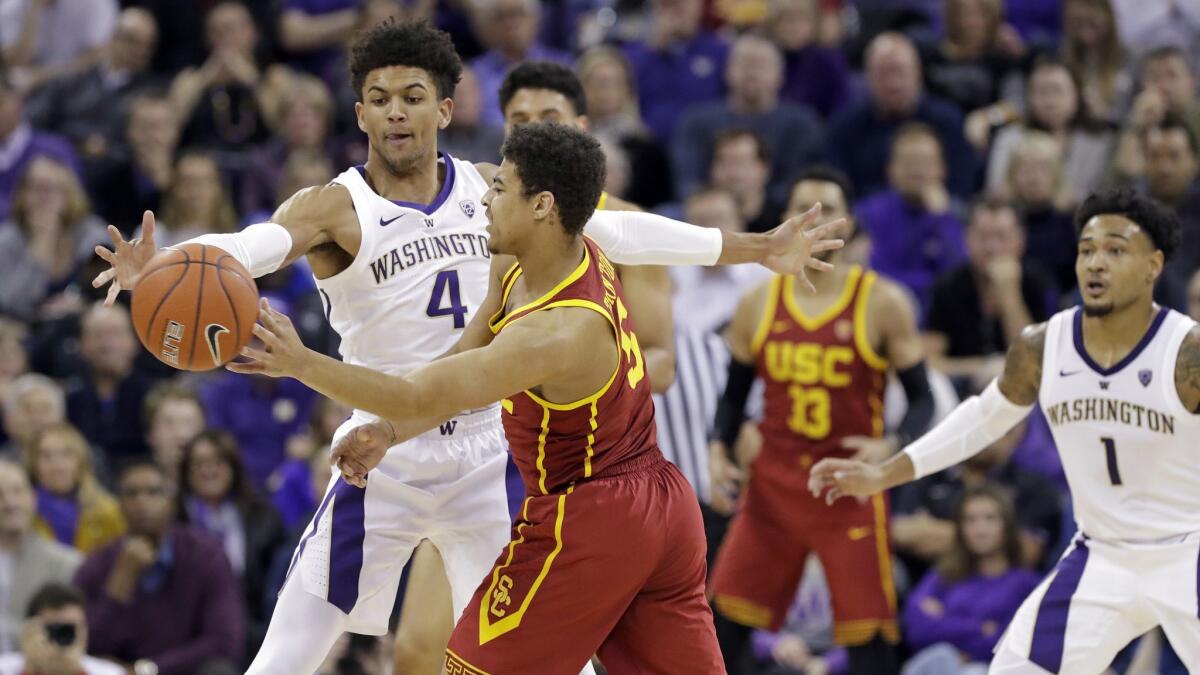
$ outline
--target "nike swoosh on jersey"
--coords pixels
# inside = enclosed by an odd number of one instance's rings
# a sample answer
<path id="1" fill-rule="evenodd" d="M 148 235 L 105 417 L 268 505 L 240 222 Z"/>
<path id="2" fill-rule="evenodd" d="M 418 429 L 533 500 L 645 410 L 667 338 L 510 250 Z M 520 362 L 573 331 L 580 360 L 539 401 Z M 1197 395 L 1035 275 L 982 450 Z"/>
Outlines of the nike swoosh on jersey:
<path id="1" fill-rule="evenodd" d="M 1060 377 L 1067 377 L 1072 376 L 1081 372 L 1081 370 L 1077 370 L 1069 372 L 1063 369 L 1060 369 Z"/>
<path id="2" fill-rule="evenodd" d="M 379 223 L 380 227 L 385 227 L 389 225 L 393 222 L 401 218 L 407 214 L 402 214 L 397 216 L 390 219 L 385 219 L 381 217 Z"/>
<path id="3" fill-rule="evenodd" d="M 221 364 L 222 362 L 218 340 L 220 334 L 231 332 L 225 327 L 218 324 L 209 324 L 205 329 L 205 338 L 214 364 Z"/>

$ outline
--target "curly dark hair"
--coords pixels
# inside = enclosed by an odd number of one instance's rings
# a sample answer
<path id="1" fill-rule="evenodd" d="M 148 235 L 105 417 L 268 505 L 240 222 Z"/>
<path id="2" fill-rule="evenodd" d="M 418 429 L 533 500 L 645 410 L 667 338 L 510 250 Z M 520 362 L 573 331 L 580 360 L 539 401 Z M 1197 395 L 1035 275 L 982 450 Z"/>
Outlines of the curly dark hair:
<path id="1" fill-rule="evenodd" d="M 1130 188 L 1117 188 L 1091 194 L 1078 208 L 1075 218 L 1076 238 L 1080 236 L 1083 228 L 1092 218 L 1101 215 L 1120 215 L 1137 224 L 1149 237 L 1157 249 L 1163 252 L 1164 258 L 1168 259 L 1180 244 L 1182 236 L 1181 224 L 1174 211 L 1153 199 Z"/>
<path id="2" fill-rule="evenodd" d="M 520 89 L 543 89 L 558 92 L 571 101 L 577 115 L 586 114 L 586 101 L 582 85 L 578 77 L 572 69 L 564 65 L 548 61 L 526 61 L 512 68 L 506 76 L 499 90 L 499 100 L 502 114 L 509 103 Z"/>
<path id="3" fill-rule="evenodd" d="M 606 177 L 606 159 L 598 141 L 588 134 L 571 126 L 555 123 L 531 123 L 517 126 L 504 144 L 502 150 L 503 158 L 513 164 L 524 186 L 523 194 L 526 198 L 546 190 L 553 195 L 563 228 L 571 235 L 579 234 L 594 211 L 601 195 Z"/>
<path id="4" fill-rule="evenodd" d="M 399 22 L 388 20 L 370 29 L 357 33 L 349 49 L 349 61 L 355 95 L 361 100 L 364 81 L 371 71 L 392 66 L 404 66 L 423 69 L 433 78 L 439 97 L 452 98 L 463 71 L 463 65 L 448 33 L 437 29 L 427 21 Z"/>

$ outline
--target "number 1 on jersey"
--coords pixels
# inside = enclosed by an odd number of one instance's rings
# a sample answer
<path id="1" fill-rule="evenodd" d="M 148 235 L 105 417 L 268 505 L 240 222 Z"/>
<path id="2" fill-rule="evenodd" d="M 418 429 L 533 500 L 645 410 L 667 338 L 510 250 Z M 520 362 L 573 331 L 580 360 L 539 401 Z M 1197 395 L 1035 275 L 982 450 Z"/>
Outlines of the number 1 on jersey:
<path id="1" fill-rule="evenodd" d="M 454 329 L 461 329 L 465 327 L 465 319 L 468 309 L 461 301 L 459 279 L 457 270 L 444 270 L 438 273 L 427 309 L 427 316 L 435 317 L 454 315 Z M 448 293 L 449 306 L 443 305 L 443 299 Z"/>
<path id="2" fill-rule="evenodd" d="M 1107 467 L 1111 485 L 1122 485 L 1122 481 L 1119 473 L 1114 439 L 1107 437 L 1102 437 L 1101 440 L 1105 448 Z"/>

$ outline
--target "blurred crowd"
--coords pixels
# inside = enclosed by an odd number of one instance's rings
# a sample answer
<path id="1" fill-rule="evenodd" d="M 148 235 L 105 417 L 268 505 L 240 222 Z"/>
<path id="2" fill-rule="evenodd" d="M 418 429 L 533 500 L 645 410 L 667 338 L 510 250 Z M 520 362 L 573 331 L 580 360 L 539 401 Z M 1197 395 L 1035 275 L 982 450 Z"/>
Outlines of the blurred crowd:
<path id="1" fill-rule="evenodd" d="M 156 212 L 162 245 L 267 220 L 284 198 L 366 160 L 366 139 L 356 126 L 343 48 L 355 31 L 388 19 L 426 18 L 450 33 L 468 68 L 455 93 L 454 119 L 438 142 L 459 159 L 496 162 L 505 132 L 497 91 L 508 69 L 524 60 L 550 60 L 574 67 L 585 89 L 588 123 L 608 154 L 607 191 L 651 210 L 711 227 L 764 232 L 781 221 L 793 178 L 811 164 L 831 164 L 851 178 L 856 235 L 844 256 L 903 283 L 917 311 L 941 409 L 982 388 L 1000 369 L 1004 350 L 1021 328 L 1076 302 L 1073 208 L 1094 189 L 1127 184 L 1171 206 L 1184 222 L 1183 244 L 1155 290 L 1159 303 L 1200 317 L 1200 1 L 1182 0 L 78 0 L 0 0 L 0 647 L 0 673 L 240 673 L 259 645 L 296 543 L 330 477 L 324 451 L 348 411 L 290 380 L 173 372 L 139 347 L 125 306 L 103 307 L 89 280 L 105 265 L 92 253 L 109 223 L 135 237 L 146 209 Z M 1038 415 L 962 467 L 925 479 L 894 494 L 892 530 L 909 674 L 968 673 L 986 661 L 1007 620 L 1074 531 L 1064 482 L 1046 423 Z M 755 637 L 763 672 L 819 674 L 846 668 L 831 640 L 829 603 L 818 562 L 812 560 L 784 632 Z M 763 277 L 750 270 L 674 269 L 677 340 L 716 341 L 743 290 Z M 338 345 L 302 262 L 258 280 L 262 294 L 292 317 L 307 345 L 334 355 Z M 388 638 L 353 637 L 340 642 L 322 673 L 390 673 Z M 703 502 L 708 500 L 704 418 L 672 442 Z M 1185 672 L 1152 635 L 1126 658 L 1138 672 Z M 888 419 L 899 419 L 903 397 L 889 397 Z"/>

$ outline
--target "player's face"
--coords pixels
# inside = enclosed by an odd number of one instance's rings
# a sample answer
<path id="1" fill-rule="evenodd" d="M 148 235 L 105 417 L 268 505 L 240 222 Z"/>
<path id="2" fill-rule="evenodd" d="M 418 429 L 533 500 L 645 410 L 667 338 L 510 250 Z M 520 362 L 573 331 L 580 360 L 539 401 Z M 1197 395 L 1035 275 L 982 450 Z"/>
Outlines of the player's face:
<path id="1" fill-rule="evenodd" d="M 399 176 L 412 172 L 422 162 L 432 161 L 436 151 L 438 130 L 447 126 L 451 118 L 454 103 L 448 98 L 442 97 L 429 73 L 422 69 L 404 66 L 391 66 L 370 71 L 364 82 L 361 101 L 354 104 L 359 128 L 367 134 L 370 146 L 370 157 L 378 159 L 388 171 Z"/>
<path id="2" fill-rule="evenodd" d="M 821 219 L 813 224 L 813 228 L 837 218 L 847 217 L 846 222 L 834 231 L 831 236 L 849 240 L 854 230 L 854 223 L 850 217 L 844 195 L 838 184 L 826 181 L 806 180 L 798 183 L 793 187 L 785 217 L 789 218 L 802 214 L 819 202 L 822 206 Z M 827 251 L 816 255 L 819 259 L 827 261 L 837 253 L 833 251 Z"/>
<path id="3" fill-rule="evenodd" d="M 984 556 L 994 554 L 1002 549 L 1004 525 L 1002 512 L 999 505 L 991 497 L 978 497 L 971 500 L 964 505 L 961 524 L 963 539 L 968 550 L 977 556 Z"/>
<path id="4" fill-rule="evenodd" d="M 1086 223 L 1080 234 L 1076 266 L 1077 280 L 1082 297 L 1084 310 L 1088 316 L 1103 316 L 1139 302 L 1150 302 L 1153 285 L 1162 269 L 1164 254 L 1156 249 L 1148 235 L 1137 224 L 1121 215 L 1105 214 L 1094 217 Z"/>
<path id="5" fill-rule="evenodd" d="M 581 129 L 587 130 L 587 119 L 585 115 L 579 115 L 570 99 L 559 92 L 553 90 L 524 88 L 516 92 L 503 112 L 505 116 L 505 133 L 506 137 L 516 125 L 535 122 L 553 122 L 571 125 Z"/>
<path id="6" fill-rule="evenodd" d="M 524 187 L 514 165 L 505 158 L 493 179 L 491 188 L 487 191 L 481 201 L 488 221 L 489 250 L 495 254 L 516 254 L 529 236 L 533 222 L 546 208 L 544 193 L 527 197 L 523 195 Z"/>

